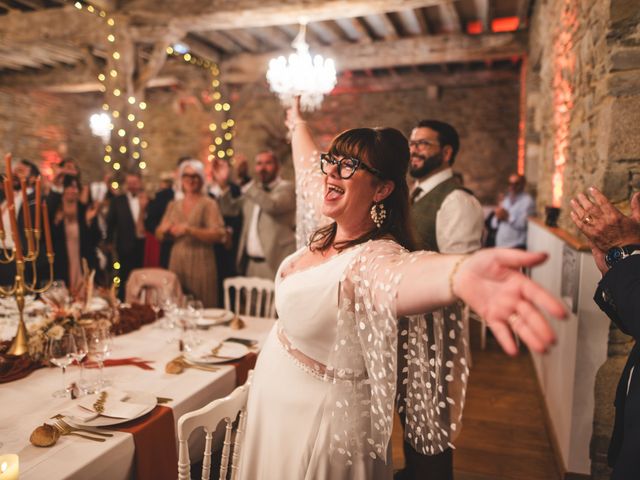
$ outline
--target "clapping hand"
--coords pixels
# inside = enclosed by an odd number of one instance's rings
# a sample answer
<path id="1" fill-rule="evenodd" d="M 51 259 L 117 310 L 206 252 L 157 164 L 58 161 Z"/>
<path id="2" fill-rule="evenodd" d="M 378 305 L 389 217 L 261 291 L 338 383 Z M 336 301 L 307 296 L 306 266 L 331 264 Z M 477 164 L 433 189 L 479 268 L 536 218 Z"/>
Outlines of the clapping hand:
<path id="1" fill-rule="evenodd" d="M 592 187 L 588 190 L 593 200 L 582 194 L 571 200 L 572 211 L 570 215 L 573 222 L 589 241 L 596 264 L 601 273 L 606 273 L 608 269 L 604 259 L 606 252 L 611 248 L 640 243 L 640 193 L 636 193 L 631 199 L 631 216 L 624 216 L 596 187 Z"/>
<path id="2" fill-rule="evenodd" d="M 465 302 L 483 318 L 506 353 L 513 356 L 518 352 L 512 333 L 516 333 L 533 352 L 544 352 L 555 340 L 555 335 L 543 314 L 542 309 L 557 318 L 565 318 L 567 314 L 563 304 L 541 287 L 521 273 L 520 269 L 541 264 L 547 259 L 547 254 L 517 250 L 495 249 L 477 251 L 462 263 L 453 283 L 454 293 Z"/>
<path id="3" fill-rule="evenodd" d="M 173 224 L 169 229 L 169 231 L 173 237 L 178 238 L 186 234 L 187 229 L 187 225 L 183 223 L 179 223 L 181 224 Z"/>
<path id="4" fill-rule="evenodd" d="M 230 173 L 230 166 L 228 162 L 220 159 L 217 159 L 212 162 L 212 178 L 214 182 L 224 189 L 228 185 Z"/>

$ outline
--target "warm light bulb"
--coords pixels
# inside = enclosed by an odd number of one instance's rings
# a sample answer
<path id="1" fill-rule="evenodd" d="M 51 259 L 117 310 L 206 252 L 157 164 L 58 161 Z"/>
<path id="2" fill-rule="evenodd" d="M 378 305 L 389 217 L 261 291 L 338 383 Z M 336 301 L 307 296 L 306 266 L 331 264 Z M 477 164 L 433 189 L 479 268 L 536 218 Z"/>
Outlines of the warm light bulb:
<path id="1" fill-rule="evenodd" d="M 218 126 L 214 123 L 210 124 L 209 127 L 210 131 L 216 131 L 217 127 Z"/>
<path id="2" fill-rule="evenodd" d="M 138 152 L 133 152 L 132 154 L 132 158 L 137 160 L 138 159 L 140 158 L 140 153 Z"/>
<path id="3" fill-rule="evenodd" d="M 174 52 L 173 48 L 169 46 L 169 47 L 166 48 L 166 53 L 170 55 L 174 53 Z"/>
<path id="4" fill-rule="evenodd" d="M 128 114 L 127 119 L 131 122 L 133 122 L 135 119 L 135 115 L 133 114 Z"/>
<path id="5" fill-rule="evenodd" d="M 230 140 L 232 139 L 232 134 L 230 132 L 226 132 L 224 136 L 225 140 L 229 141 Z"/>
<path id="6" fill-rule="evenodd" d="M 115 42 L 115 36 L 113 34 L 109 34 L 107 37 L 107 40 L 110 42 Z"/>
<path id="7" fill-rule="evenodd" d="M 116 260 L 113 264 L 113 267 L 115 270 L 119 270 L 121 268 L 121 264 L 117 261 Z M 117 183 L 118 182 L 113 182 L 113 183 L 117 185 Z M 113 188 L 117 188 L 117 186 L 116 187 Z"/>
<path id="8" fill-rule="evenodd" d="M 121 91 L 118 89 L 114 89 L 113 92 L 114 96 L 119 97 L 121 95 Z"/>
<path id="9" fill-rule="evenodd" d="M 87 8 L 88 11 L 92 13 L 95 11 L 94 7 L 91 5 L 90 4 Z"/>
<path id="10" fill-rule="evenodd" d="M 113 117 L 115 118 L 119 118 L 120 114 L 120 112 L 116 110 L 115 109 L 112 113 Z"/>
<path id="11" fill-rule="evenodd" d="M 98 77 L 99 81 L 104 82 L 106 78 L 104 74 L 103 75 L 102 73 L 98 75 Z"/>
<path id="12" fill-rule="evenodd" d="M 112 18 L 110 18 L 107 20 L 107 24 L 110 26 L 114 26 L 115 24 L 115 20 Z"/>
<path id="13" fill-rule="evenodd" d="M 119 149 L 120 153 L 125 154 L 127 151 L 127 147 L 123 145 L 124 146 L 120 146 Z"/>
<path id="14" fill-rule="evenodd" d="M 217 154 L 219 158 L 224 158 L 225 156 L 225 152 L 221 150 L 217 152 Z"/>
<path id="15" fill-rule="evenodd" d="M 214 100 L 219 100 L 221 97 L 221 93 L 219 92 L 215 92 L 213 95 Z"/>
<path id="16" fill-rule="evenodd" d="M 111 69 L 110 72 L 109 71 L 111 77 L 113 78 L 117 77 L 118 73 L 115 69 Z"/>
<path id="17" fill-rule="evenodd" d="M 222 109 L 222 104 L 218 103 L 216 103 L 214 107 L 216 111 L 221 111 Z"/>
<path id="18" fill-rule="evenodd" d="M 209 145 L 208 150 L 209 148 L 209 151 L 213 153 L 216 149 L 215 145 Z"/>
<path id="19" fill-rule="evenodd" d="M 119 170 L 121 166 L 120 167 L 120 163 L 117 163 L 117 162 L 113 164 L 113 169 L 115 170 Z"/>
<path id="20" fill-rule="evenodd" d="M 212 81 L 212 86 L 214 87 L 218 87 L 220 85 L 220 81 L 217 79 L 216 79 Z"/>
<path id="21" fill-rule="evenodd" d="M 110 110 L 109 109 L 109 105 L 106 103 L 105 102 L 102 106 L 102 109 L 106 111 Z"/>
<path id="22" fill-rule="evenodd" d="M 82 4 L 79 2 L 75 2 L 74 5 L 77 9 L 82 9 Z"/>
<path id="23" fill-rule="evenodd" d="M 234 120 L 230 119 L 227 120 L 227 124 L 229 127 L 233 127 L 234 123 L 235 123 Z"/>
<path id="24" fill-rule="evenodd" d="M 226 154 L 229 156 L 232 156 L 234 152 L 235 151 L 231 148 L 230 148 L 226 150 Z"/>
<path id="25" fill-rule="evenodd" d="M 146 149 L 148 147 L 148 143 L 147 142 L 143 140 L 142 142 L 141 140 L 141 145 L 140 143 L 141 148 Z"/>
<path id="26" fill-rule="evenodd" d="M 146 163 L 143 161 L 142 160 L 139 164 L 139 168 L 141 169 L 145 169 L 146 167 Z"/>
<path id="27" fill-rule="evenodd" d="M 128 98 L 128 103 L 132 105 L 135 104 L 136 100 L 135 97 L 131 96 L 129 97 Z"/>
<path id="28" fill-rule="evenodd" d="M 120 137 L 124 137 L 126 135 L 126 131 L 123 129 L 119 129 L 118 132 L 117 132 Z"/>
<path id="29" fill-rule="evenodd" d="M 211 154 L 207 156 L 207 159 L 210 161 L 214 160 L 215 156 Z"/>
<path id="30" fill-rule="evenodd" d="M 113 181 L 111 184 L 112 189 L 117 190 L 119 187 L 119 183 L 117 181 Z"/>
<path id="31" fill-rule="evenodd" d="M 113 51 L 112 57 L 116 60 L 120 59 L 120 56 L 119 52 L 115 51 L 114 53 Z"/>
<path id="32" fill-rule="evenodd" d="M 140 138 L 138 137 L 133 137 L 132 139 L 132 143 L 136 145 L 138 145 L 140 142 Z"/>
<path id="33" fill-rule="evenodd" d="M 111 157 L 110 155 L 106 155 L 104 156 L 104 160 L 106 163 L 110 163 L 111 161 Z"/>
<path id="34" fill-rule="evenodd" d="M 183 57 L 186 62 L 190 61 L 192 57 L 191 56 L 189 53 L 185 53 Z"/>
<path id="35" fill-rule="evenodd" d="M 229 111 L 230 109 L 230 104 L 228 103 L 224 103 L 223 106 L 223 110 L 225 111 Z"/>
<path id="36" fill-rule="evenodd" d="M 145 125 L 143 121 L 138 121 L 137 124 L 136 124 L 139 129 L 143 129 Z"/>
<path id="37" fill-rule="evenodd" d="M 145 110 L 147 108 L 147 104 L 145 102 L 141 102 L 139 103 L 139 107 L 141 110 Z"/>
<path id="38" fill-rule="evenodd" d="M 216 145 L 220 145 L 222 142 L 223 141 L 221 137 L 216 137 L 214 141 Z"/>
<path id="39" fill-rule="evenodd" d="M 105 148 L 105 151 L 109 153 L 110 151 L 111 153 L 112 149 L 111 145 L 107 145 Z"/>

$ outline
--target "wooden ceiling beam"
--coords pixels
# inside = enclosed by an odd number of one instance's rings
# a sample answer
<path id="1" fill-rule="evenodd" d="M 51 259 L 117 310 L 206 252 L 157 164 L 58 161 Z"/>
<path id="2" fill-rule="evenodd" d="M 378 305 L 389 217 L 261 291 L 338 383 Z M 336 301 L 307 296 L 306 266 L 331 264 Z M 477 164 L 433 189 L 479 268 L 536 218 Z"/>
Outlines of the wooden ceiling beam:
<path id="1" fill-rule="evenodd" d="M 395 26 L 390 19 L 386 13 L 382 13 L 373 16 L 380 22 L 381 26 L 382 25 L 385 32 L 384 37 L 387 40 L 393 40 L 398 38 L 398 33 Z"/>
<path id="2" fill-rule="evenodd" d="M 180 41 L 185 43 L 194 54 L 201 58 L 215 63 L 220 60 L 220 53 L 214 48 L 205 39 L 196 35 L 190 34 Z"/>
<path id="3" fill-rule="evenodd" d="M 454 4 L 450 3 L 440 4 L 438 8 L 439 13 L 442 24 L 442 30 L 448 33 L 460 33 L 462 30 L 462 26 L 460 17 L 456 9 Z"/>
<path id="4" fill-rule="evenodd" d="M 482 31 L 485 33 L 491 33 L 491 22 L 493 18 L 493 5 L 492 0 L 474 0 L 475 7 L 477 14 L 478 19 L 482 25 Z"/>
<path id="5" fill-rule="evenodd" d="M 337 71 L 352 70 L 359 70 L 428 64 L 456 63 L 508 58 L 522 55 L 526 50 L 526 32 L 508 33 L 470 36 L 459 34 L 449 34 L 433 36 L 412 37 L 389 41 L 374 42 L 367 44 L 342 43 L 324 47 L 316 47 L 312 52 L 335 59 Z M 221 62 L 221 70 L 227 81 L 234 83 L 241 83 L 257 81 L 263 79 L 270 59 L 281 54 L 286 56 L 288 52 L 271 52 L 262 55 L 240 54 Z"/>
<path id="6" fill-rule="evenodd" d="M 214 45 L 218 49 L 226 53 L 235 53 L 241 50 L 240 49 L 239 45 L 233 42 L 229 37 L 224 34 L 220 32 L 210 31 L 212 32 L 201 32 L 197 35 L 203 38 Z"/>
<path id="7" fill-rule="evenodd" d="M 350 18 L 392 12 L 398 8 L 397 3 L 386 0 L 301 0 L 285 3 L 278 0 L 265 0 L 258 2 L 247 0 L 238 0 L 232 3 L 225 0 L 202 0 L 202 11 L 193 15 L 183 15 L 184 8 L 171 14 L 165 13 L 164 9 L 154 5 L 153 11 L 161 14 L 148 14 L 149 10 L 134 14 L 141 18 L 162 19 L 180 28 L 188 29 L 188 31 L 233 29 L 292 24 L 299 22 L 302 17 L 308 22 L 312 22 L 335 19 L 338 15 L 342 18 Z M 416 8 L 444 4 L 449 4 L 450 0 L 403 0 L 403 8 Z M 165 0 L 161 2 L 169 10 L 178 8 L 178 3 Z M 130 7 L 135 8 L 136 2 Z"/>
<path id="8" fill-rule="evenodd" d="M 260 46 L 260 42 L 253 36 L 245 30 L 226 30 L 224 33 L 244 49 L 250 52 L 257 52 L 261 50 Z"/>

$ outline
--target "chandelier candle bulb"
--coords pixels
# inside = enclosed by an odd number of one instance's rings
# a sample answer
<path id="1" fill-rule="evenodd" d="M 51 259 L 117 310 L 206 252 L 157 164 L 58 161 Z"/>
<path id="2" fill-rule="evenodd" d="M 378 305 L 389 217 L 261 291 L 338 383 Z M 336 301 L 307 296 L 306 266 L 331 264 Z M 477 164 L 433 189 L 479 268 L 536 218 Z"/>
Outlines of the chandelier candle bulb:
<path id="1" fill-rule="evenodd" d="M 25 234 L 27 241 L 27 251 L 30 256 L 35 253 L 33 238 L 33 231 L 32 224 L 31 215 L 27 193 L 27 189 L 25 180 L 21 178 L 21 186 L 22 206 L 25 228 Z"/>

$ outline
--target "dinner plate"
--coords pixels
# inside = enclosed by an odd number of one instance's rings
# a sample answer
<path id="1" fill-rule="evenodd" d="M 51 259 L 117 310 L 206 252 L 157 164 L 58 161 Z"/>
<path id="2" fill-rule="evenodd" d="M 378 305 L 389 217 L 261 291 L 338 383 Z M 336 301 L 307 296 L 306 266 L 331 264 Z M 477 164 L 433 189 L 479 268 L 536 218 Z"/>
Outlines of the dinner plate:
<path id="1" fill-rule="evenodd" d="M 223 363 L 240 358 L 249 353 L 249 349 L 244 345 L 234 342 L 223 342 L 219 348 L 212 354 L 212 344 L 202 345 L 190 352 L 185 353 L 184 357 L 188 362 L 196 364 L 212 364 Z"/>
<path id="2" fill-rule="evenodd" d="M 228 322 L 233 319 L 234 313 L 228 310 L 215 308 L 208 308 L 202 310 L 202 317 L 196 321 L 196 325 L 199 326 L 205 327 L 222 324 Z"/>
<path id="3" fill-rule="evenodd" d="M 86 426 L 93 427 L 97 427 L 115 425 L 133 420 L 139 418 L 148 413 L 157 405 L 157 397 L 149 392 L 137 391 L 125 391 L 128 397 L 126 401 L 133 403 L 146 405 L 146 408 L 136 415 L 130 418 L 118 418 L 102 416 L 99 416 L 91 420 L 83 421 L 70 415 L 66 417 L 72 425 L 80 427 Z"/>

